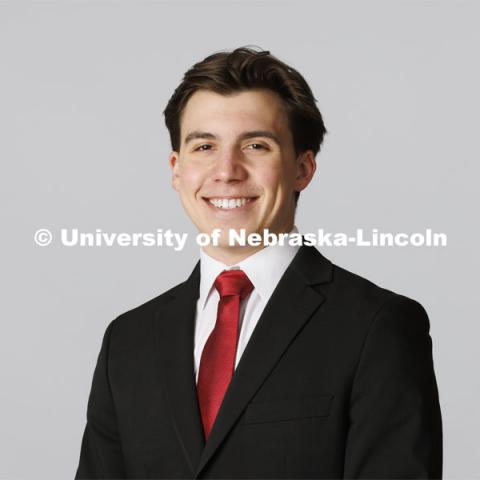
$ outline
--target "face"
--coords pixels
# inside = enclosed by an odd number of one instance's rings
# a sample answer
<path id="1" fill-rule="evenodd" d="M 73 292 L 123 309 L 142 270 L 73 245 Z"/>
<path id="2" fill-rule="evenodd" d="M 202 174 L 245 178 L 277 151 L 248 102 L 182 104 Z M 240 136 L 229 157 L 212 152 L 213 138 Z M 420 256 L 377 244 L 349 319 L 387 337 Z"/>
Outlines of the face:
<path id="1" fill-rule="evenodd" d="M 181 135 L 179 152 L 171 152 L 170 163 L 173 173 L 172 186 L 178 191 L 185 210 L 200 232 L 210 233 L 217 228 L 223 230 L 219 248 L 230 250 L 226 242 L 228 229 L 245 229 L 247 234 L 255 232 L 263 233 L 263 228 L 275 233 L 289 232 L 293 226 L 295 207 L 295 192 L 303 190 L 309 183 L 315 170 L 314 152 L 308 151 L 296 156 L 294 150 L 293 138 L 288 123 L 288 119 L 280 97 L 272 91 L 263 89 L 246 91 L 226 96 L 205 90 L 199 90 L 192 95 L 185 106 L 180 125 Z M 232 254 L 237 247 L 231 247 Z"/>

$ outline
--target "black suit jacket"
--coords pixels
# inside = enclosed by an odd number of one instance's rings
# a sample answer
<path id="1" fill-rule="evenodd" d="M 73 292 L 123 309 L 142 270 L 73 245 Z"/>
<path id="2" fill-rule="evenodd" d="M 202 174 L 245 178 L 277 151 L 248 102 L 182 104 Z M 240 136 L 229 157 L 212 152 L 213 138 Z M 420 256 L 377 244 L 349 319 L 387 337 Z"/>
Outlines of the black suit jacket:
<path id="1" fill-rule="evenodd" d="M 440 478 L 442 470 L 442 427 L 427 314 L 421 305 L 415 301 L 379 287 L 360 277 L 332 264 L 313 247 L 302 246 L 286 271 L 265 309 L 235 371 L 208 441 L 204 442 L 197 400 L 193 364 L 194 315 L 199 288 L 199 263 L 186 281 L 147 303 L 119 316 L 106 329 L 94 376 L 88 404 L 87 419 L 76 478 Z"/>

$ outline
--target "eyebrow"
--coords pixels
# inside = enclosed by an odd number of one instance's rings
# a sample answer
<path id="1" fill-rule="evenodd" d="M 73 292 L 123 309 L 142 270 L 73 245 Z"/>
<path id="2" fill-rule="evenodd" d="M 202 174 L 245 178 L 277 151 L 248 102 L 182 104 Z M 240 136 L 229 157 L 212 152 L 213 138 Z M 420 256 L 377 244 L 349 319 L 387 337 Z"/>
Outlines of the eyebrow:
<path id="1" fill-rule="evenodd" d="M 238 139 L 240 140 L 244 140 L 252 138 L 263 137 L 269 138 L 279 145 L 280 145 L 280 140 L 278 136 L 272 132 L 267 130 L 254 130 L 252 131 L 248 131 L 241 134 Z M 185 145 L 191 141 L 195 139 L 206 139 L 215 140 L 219 138 L 215 134 L 208 132 L 204 132 L 196 130 L 188 134 L 185 139 Z"/>

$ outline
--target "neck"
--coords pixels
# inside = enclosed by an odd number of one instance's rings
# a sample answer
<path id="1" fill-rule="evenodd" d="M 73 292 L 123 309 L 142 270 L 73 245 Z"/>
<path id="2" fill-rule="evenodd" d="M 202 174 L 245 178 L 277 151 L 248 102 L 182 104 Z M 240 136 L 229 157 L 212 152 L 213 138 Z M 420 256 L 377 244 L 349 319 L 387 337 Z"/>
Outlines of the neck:
<path id="1" fill-rule="evenodd" d="M 249 257 L 259 251 L 266 247 L 262 244 L 258 246 L 252 246 L 248 245 L 244 246 L 214 246 L 210 245 L 203 248 L 203 251 L 212 258 L 221 262 L 228 266 L 234 265 Z M 275 234 L 284 233 L 291 233 L 294 229 L 293 221 L 287 228 L 280 229 L 280 231 Z"/>
<path id="2" fill-rule="evenodd" d="M 223 263 L 228 266 L 234 265 L 238 263 L 264 248 L 264 244 L 256 247 L 218 247 L 220 246 L 215 247 L 209 246 L 203 248 L 204 252 L 214 259 L 219 261 Z"/>

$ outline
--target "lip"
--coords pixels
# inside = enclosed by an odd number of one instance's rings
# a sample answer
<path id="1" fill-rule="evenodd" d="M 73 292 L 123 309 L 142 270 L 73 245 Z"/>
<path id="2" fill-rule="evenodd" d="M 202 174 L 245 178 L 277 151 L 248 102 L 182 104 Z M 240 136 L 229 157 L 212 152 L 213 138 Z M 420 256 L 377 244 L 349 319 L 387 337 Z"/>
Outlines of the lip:
<path id="1" fill-rule="evenodd" d="M 240 195 L 242 194 L 234 195 L 225 195 L 218 194 L 214 195 L 202 196 L 203 199 L 208 200 L 216 198 L 220 198 L 231 199 L 241 198 L 254 199 L 258 198 L 258 196 L 252 195 Z"/>

